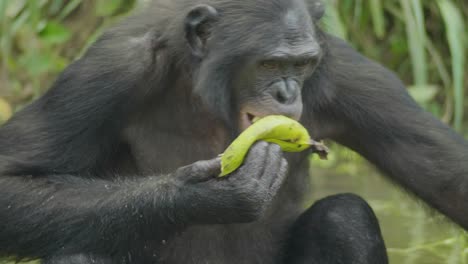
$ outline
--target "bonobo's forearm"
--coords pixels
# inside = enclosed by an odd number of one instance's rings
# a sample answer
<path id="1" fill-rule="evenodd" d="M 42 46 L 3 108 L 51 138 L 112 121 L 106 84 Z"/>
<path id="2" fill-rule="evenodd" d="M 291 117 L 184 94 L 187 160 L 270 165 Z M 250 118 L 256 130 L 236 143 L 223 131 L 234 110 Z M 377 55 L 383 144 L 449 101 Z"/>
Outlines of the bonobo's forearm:
<path id="1" fill-rule="evenodd" d="M 85 252 L 110 253 L 116 250 L 124 250 L 134 242 L 147 238 L 157 242 L 169 238 L 175 228 L 180 230 L 182 218 L 175 213 L 177 205 L 175 201 L 179 187 L 168 177 L 158 177 L 119 181 L 89 180 L 71 176 L 61 175 L 59 176 L 39 178 L 0 176 L 0 256 L 12 255 L 22 257 L 42 257 L 59 253 L 69 254 Z"/>
<path id="2" fill-rule="evenodd" d="M 130 116 L 141 109 L 141 101 L 155 94 L 165 76 L 155 76 L 166 64 L 160 62 L 165 58 L 158 53 L 165 45 L 147 24 L 135 24 L 132 29 L 122 30 L 121 25 L 109 30 L 79 59 L 66 68 L 45 95 L 14 115 L 0 130 L 0 256 L 11 255 L 22 257 L 43 257 L 59 253 L 68 254 L 97 251 L 113 252 L 118 249 L 125 253 L 133 241 L 142 241 L 147 237 L 153 240 L 164 240 L 176 229 L 180 230 L 179 225 L 183 218 L 175 215 L 176 202 L 178 187 L 154 178 L 120 181 L 88 180 L 70 175 L 99 171 L 96 167 L 103 166 L 121 142 L 122 132 Z M 31 175 L 30 179 L 22 175 Z"/>
<path id="3" fill-rule="evenodd" d="M 82 253 L 100 253 L 127 252 L 133 243 L 143 243 L 145 239 L 163 242 L 176 232 L 190 225 L 224 224 L 243 223 L 255 221 L 262 217 L 287 175 L 287 164 L 278 145 L 259 142 L 252 147 L 243 165 L 228 177 L 221 179 L 217 178 L 220 172 L 220 158 L 204 161 L 199 161 L 176 170 L 171 175 L 110 181 L 89 179 L 66 175 L 44 177 L 0 176 L 0 256 L 12 255 L 22 257 L 43 257 L 60 254 L 70 255 Z"/>
<path id="4" fill-rule="evenodd" d="M 409 117 L 402 118 L 403 121 L 393 123 L 387 127 L 388 131 L 384 133 L 377 128 L 355 129 L 363 133 L 356 134 L 349 138 L 343 139 L 343 143 L 358 151 L 396 181 L 409 190 L 468 230 L 468 145 L 461 138 L 450 131 L 450 129 L 428 114 L 421 112 L 415 112 Z"/>
<path id="5" fill-rule="evenodd" d="M 328 66 L 333 81 L 322 85 L 329 85 L 326 89 L 329 101 L 317 106 L 315 111 L 311 111 L 310 118 L 316 121 L 316 128 L 324 127 L 334 131 L 328 136 L 357 151 L 379 167 L 385 173 L 397 182 L 464 227 L 468 229 L 468 145 L 465 140 L 420 107 L 411 99 L 401 81 L 390 71 L 365 58 L 342 41 L 329 36 L 330 47 Z"/>

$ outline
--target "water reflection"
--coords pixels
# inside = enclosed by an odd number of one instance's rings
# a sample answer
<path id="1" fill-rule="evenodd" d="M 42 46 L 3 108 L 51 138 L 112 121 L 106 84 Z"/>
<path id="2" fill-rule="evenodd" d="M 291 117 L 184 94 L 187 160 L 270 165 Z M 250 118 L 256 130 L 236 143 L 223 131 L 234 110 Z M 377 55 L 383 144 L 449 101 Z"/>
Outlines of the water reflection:
<path id="1" fill-rule="evenodd" d="M 399 189 L 382 176 L 372 167 L 356 155 L 348 152 L 338 163 L 336 156 L 332 156 L 330 162 L 326 163 L 312 158 L 313 168 L 312 178 L 314 188 L 311 199 L 311 203 L 316 200 L 332 194 L 350 192 L 355 193 L 367 200 L 375 211 L 379 219 L 392 264 L 437 264 L 441 263 L 456 264 L 468 264 L 468 238 L 465 232 L 451 224 L 443 217 L 430 209 L 415 198 Z M 341 158 L 343 150 L 339 151 Z"/>

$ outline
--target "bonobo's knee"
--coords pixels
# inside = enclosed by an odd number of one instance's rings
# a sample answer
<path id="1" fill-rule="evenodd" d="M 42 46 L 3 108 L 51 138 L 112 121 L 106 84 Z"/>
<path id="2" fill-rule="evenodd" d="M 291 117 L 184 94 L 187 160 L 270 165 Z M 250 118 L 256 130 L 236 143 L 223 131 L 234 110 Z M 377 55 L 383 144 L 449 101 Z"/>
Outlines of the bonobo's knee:
<path id="1" fill-rule="evenodd" d="M 298 221 L 297 226 L 302 226 L 301 229 L 318 229 L 322 232 L 330 232 L 339 235 L 340 231 L 347 232 L 360 230 L 362 232 L 366 232 L 366 230 L 380 230 L 377 219 L 372 210 L 365 200 L 358 196 L 353 194 L 341 194 L 327 197 L 318 201 L 301 216 Z"/>
<path id="2" fill-rule="evenodd" d="M 311 209 L 313 211 L 317 211 L 314 213 L 319 214 L 322 223 L 327 223 L 325 224 L 338 227 L 344 224 L 350 225 L 350 223 L 366 225 L 369 224 L 375 224 L 376 218 L 373 211 L 365 200 L 358 196 L 353 194 L 341 194 L 339 195 L 331 196 L 322 200 L 317 202 Z"/>
<path id="3" fill-rule="evenodd" d="M 324 198 L 316 202 L 314 205 L 301 215 L 292 228 L 291 236 L 286 253 L 286 263 L 377 263 L 381 264 L 388 263 L 385 246 L 377 219 L 371 208 L 363 199 L 356 195 L 352 194 L 341 194 Z"/>

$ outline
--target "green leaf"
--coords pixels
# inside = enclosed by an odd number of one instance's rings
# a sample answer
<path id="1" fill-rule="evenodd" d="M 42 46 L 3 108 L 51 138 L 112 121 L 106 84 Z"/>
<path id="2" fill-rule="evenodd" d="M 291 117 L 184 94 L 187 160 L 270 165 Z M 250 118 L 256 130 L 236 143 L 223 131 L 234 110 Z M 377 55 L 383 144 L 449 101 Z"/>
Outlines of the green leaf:
<path id="1" fill-rule="evenodd" d="M 0 26 L 4 26 L 3 25 L 4 20 L 6 20 L 6 9 L 7 5 L 6 1 L 0 1 Z"/>
<path id="2" fill-rule="evenodd" d="M 81 4 L 82 0 L 72 0 L 71 2 L 70 0 L 60 13 L 58 17 L 59 20 L 63 20 L 66 17 Z"/>
<path id="3" fill-rule="evenodd" d="M 123 0 L 97 0 L 96 7 L 96 15 L 99 16 L 111 16 L 117 12 L 123 3 Z"/>
<path id="4" fill-rule="evenodd" d="M 420 104 L 424 106 L 425 105 L 427 105 L 430 101 L 434 99 L 437 94 L 438 90 L 439 90 L 437 86 L 433 85 L 415 85 L 417 86 L 412 86 L 408 87 L 409 92 L 412 97 Z"/>
<path id="5" fill-rule="evenodd" d="M 12 115 L 12 108 L 8 101 L 0 97 L 0 123 L 1 123 L 9 119 Z"/>
<path id="6" fill-rule="evenodd" d="M 49 16 L 53 16 L 59 13 L 63 7 L 64 4 L 64 0 L 53 0 L 49 2 L 48 12 Z"/>
<path id="7" fill-rule="evenodd" d="M 24 55 L 20 57 L 19 62 L 22 67 L 27 70 L 30 75 L 35 76 L 39 76 L 39 75 L 49 71 L 52 68 L 53 62 L 51 58 L 48 54 L 36 53 L 29 52 Z"/>
<path id="8" fill-rule="evenodd" d="M 65 42 L 71 37 L 71 34 L 69 30 L 61 24 L 55 21 L 48 21 L 44 28 L 39 34 L 40 38 L 45 42 L 49 44 L 57 44 Z"/>
<path id="9" fill-rule="evenodd" d="M 341 38 L 346 39 L 347 37 L 347 31 L 341 18 L 338 10 L 337 7 L 327 1 L 327 6 L 325 15 L 322 21 L 323 21 L 323 25 L 325 26 L 325 30 Z"/>
<path id="10" fill-rule="evenodd" d="M 420 15 L 422 8 L 420 1 L 416 0 L 411 1 L 405 0 L 400 0 L 401 6 L 402 6 L 405 18 L 406 28 L 407 35 L 411 61 L 412 65 L 414 78 L 416 85 L 423 85 L 427 84 L 428 80 L 427 71 L 427 62 L 425 48 L 426 35 L 424 27 L 424 19 Z"/>
<path id="11" fill-rule="evenodd" d="M 29 10 L 25 10 L 25 11 L 20 13 L 20 15 L 13 20 L 11 25 L 10 27 L 10 31 L 12 35 L 16 34 L 18 30 L 26 25 L 30 16 L 30 14 Z"/>
<path id="12" fill-rule="evenodd" d="M 32 51 L 30 51 L 19 58 L 19 63 L 22 69 L 26 69 L 28 73 L 34 77 L 37 77 L 43 74 L 48 73 L 56 73 L 62 70 L 66 66 L 67 62 L 64 58 L 58 55 L 52 53 Z"/>
<path id="13" fill-rule="evenodd" d="M 371 12 L 373 23 L 374 31 L 376 35 L 379 39 L 383 38 L 385 33 L 385 26 L 384 9 L 383 9 L 381 0 L 371 0 L 370 3 Z"/>
<path id="14" fill-rule="evenodd" d="M 4 0 L 2 1 L 6 1 L 6 5 L 7 9 L 6 10 L 6 16 L 12 18 L 16 17 L 26 6 L 27 4 L 27 0 L 8 1 Z"/>

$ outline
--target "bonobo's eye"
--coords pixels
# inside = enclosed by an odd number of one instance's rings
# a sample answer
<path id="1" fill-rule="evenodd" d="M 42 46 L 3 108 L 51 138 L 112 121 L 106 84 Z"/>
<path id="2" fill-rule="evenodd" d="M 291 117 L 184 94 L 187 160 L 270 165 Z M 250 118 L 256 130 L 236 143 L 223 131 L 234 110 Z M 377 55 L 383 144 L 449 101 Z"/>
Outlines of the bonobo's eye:
<path id="1" fill-rule="evenodd" d="M 280 68 L 280 63 L 278 61 L 272 60 L 265 60 L 260 63 L 260 66 L 265 69 L 272 70 Z"/>
<path id="2" fill-rule="evenodd" d="M 302 69 L 307 67 L 311 65 L 312 65 L 314 60 L 312 59 L 304 59 L 306 60 L 301 60 L 294 63 L 294 65 L 297 69 L 298 68 Z"/>

